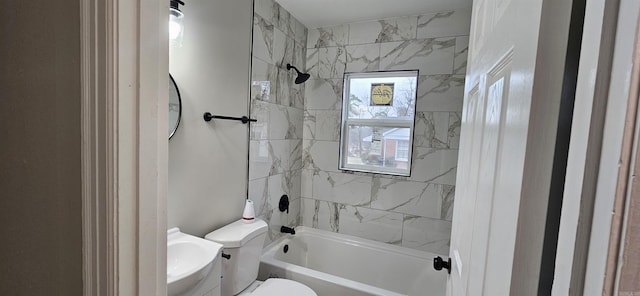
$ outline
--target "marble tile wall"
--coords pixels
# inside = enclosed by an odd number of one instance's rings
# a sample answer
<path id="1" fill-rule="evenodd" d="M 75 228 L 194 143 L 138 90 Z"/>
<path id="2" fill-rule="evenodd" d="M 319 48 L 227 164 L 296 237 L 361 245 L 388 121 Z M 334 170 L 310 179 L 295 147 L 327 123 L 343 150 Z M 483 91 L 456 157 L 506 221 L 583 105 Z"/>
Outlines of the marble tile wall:
<path id="1" fill-rule="evenodd" d="M 304 102 L 305 84 L 297 85 L 293 82 L 295 78 L 294 71 L 286 69 L 286 64 L 290 63 L 302 70 L 306 68 L 306 48 L 307 28 L 273 0 L 255 0 L 254 5 L 254 13 L 250 108 L 252 117 L 258 119 L 257 123 L 252 123 L 250 131 L 249 172 L 249 196 L 254 202 L 257 217 L 265 220 L 269 225 L 267 244 L 283 234 L 279 233 L 280 226 L 296 226 L 301 224 L 300 206 L 301 202 L 302 156 Z M 278 205 L 280 198 L 284 194 L 288 195 L 290 202 L 289 212 L 279 212 Z"/>
<path id="2" fill-rule="evenodd" d="M 302 119 L 301 131 L 296 127 L 292 133 L 303 137 L 301 155 L 295 154 L 295 164 L 300 165 L 302 170 L 296 177 L 301 179 L 301 225 L 353 235 L 401 246 L 448 255 L 455 181 L 470 19 L 470 11 L 459 10 L 347 24 L 333 27 L 308 30 L 306 45 L 306 69 L 313 76 L 304 86 L 303 114 L 294 116 Z M 411 178 L 362 173 L 349 173 L 338 170 L 339 134 L 344 72 L 352 72 L 419 69 L 418 93 L 412 171 Z M 286 126 L 286 110 L 273 110 L 281 119 L 273 119 L 273 124 Z M 263 67 L 261 74 L 272 78 L 275 70 Z M 263 174 L 280 169 L 266 166 L 259 171 Z M 288 132 L 278 131 L 276 135 L 287 139 Z M 291 165 L 292 161 L 277 158 L 284 164 Z M 284 106 L 298 112 L 297 105 Z M 280 60 L 272 60 L 271 66 L 277 65 Z M 256 99 L 260 104 L 270 100 Z M 271 151 L 272 147 L 263 147 L 264 151 Z M 276 28 L 261 34 L 266 36 Z M 298 152 L 299 147 L 288 147 Z M 269 44 L 259 45 L 268 48 Z"/>

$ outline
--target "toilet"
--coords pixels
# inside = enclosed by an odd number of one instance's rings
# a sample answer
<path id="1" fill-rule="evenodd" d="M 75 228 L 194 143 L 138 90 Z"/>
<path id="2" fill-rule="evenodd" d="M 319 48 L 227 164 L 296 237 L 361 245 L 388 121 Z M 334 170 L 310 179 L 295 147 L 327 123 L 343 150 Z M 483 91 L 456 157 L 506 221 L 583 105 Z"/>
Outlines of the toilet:
<path id="1" fill-rule="evenodd" d="M 257 219 L 252 223 L 247 223 L 239 220 L 207 234 L 205 238 L 223 245 L 221 296 L 284 296 L 288 295 L 303 296 L 318 296 L 313 290 L 303 284 L 287 279 L 272 278 L 262 282 L 257 280 L 260 258 L 267 232 L 268 226 L 263 220 Z"/>

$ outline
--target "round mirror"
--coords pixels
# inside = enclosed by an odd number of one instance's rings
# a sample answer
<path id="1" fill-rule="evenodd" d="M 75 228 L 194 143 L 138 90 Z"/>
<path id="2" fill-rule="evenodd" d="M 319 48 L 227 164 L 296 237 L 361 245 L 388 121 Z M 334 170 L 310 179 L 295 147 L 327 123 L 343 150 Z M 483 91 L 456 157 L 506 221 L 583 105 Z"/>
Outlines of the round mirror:
<path id="1" fill-rule="evenodd" d="M 176 82 L 170 74 L 169 89 L 169 110 L 168 123 L 169 121 L 168 127 L 169 139 L 174 135 L 177 129 L 180 122 L 181 116 L 181 99 L 179 91 Z"/>

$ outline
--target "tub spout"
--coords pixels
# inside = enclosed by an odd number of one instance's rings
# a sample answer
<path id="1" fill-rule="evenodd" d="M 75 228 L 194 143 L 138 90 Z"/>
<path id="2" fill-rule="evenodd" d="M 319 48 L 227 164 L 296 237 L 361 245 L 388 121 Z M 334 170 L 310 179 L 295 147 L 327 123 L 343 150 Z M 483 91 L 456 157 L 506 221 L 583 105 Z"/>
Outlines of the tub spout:
<path id="1" fill-rule="evenodd" d="M 284 226 L 282 226 L 280 230 L 282 234 L 283 233 L 289 233 L 293 235 L 295 235 L 295 230 L 292 228 Z"/>

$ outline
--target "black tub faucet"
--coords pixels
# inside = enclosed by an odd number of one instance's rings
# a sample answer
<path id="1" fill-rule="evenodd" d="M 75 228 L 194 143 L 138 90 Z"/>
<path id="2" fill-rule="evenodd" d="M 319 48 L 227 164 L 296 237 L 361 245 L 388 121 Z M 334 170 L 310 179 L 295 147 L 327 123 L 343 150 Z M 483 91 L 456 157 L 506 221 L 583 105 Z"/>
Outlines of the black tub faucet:
<path id="1" fill-rule="evenodd" d="M 295 235 L 295 230 L 292 228 L 284 226 L 282 226 L 280 230 L 282 234 L 283 233 L 288 233 L 294 235 Z"/>

